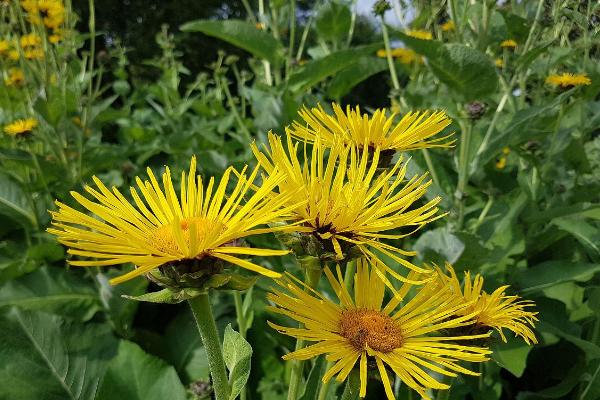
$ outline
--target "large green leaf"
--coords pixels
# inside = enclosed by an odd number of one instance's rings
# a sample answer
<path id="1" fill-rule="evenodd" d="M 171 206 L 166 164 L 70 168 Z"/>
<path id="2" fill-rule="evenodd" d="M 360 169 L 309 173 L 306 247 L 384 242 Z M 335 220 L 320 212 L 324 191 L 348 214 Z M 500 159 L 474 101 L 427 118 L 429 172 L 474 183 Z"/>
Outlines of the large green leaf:
<path id="1" fill-rule="evenodd" d="M 183 31 L 191 32 L 198 31 L 210 36 L 216 37 L 243 49 L 251 53 L 258 58 L 262 58 L 276 64 L 280 62 L 283 56 L 283 47 L 280 42 L 264 30 L 259 29 L 253 24 L 249 22 L 232 19 L 230 20 L 196 20 L 184 24 L 179 28 Z"/>
<path id="2" fill-rule="evenodd" d="M 351 24 L 352 14 L 347 5 L 332 1 L 324 4 L 318 11 L 315 23 L 316 30 L 321 38 L 328 40 L 339 40 L 344 39 L 347 34 Z"/>
<path id="3" fill-rule="evenodd" d="M 10 217 L 14 220 L 22 224 L 37 225 L 37 219 L 35 211 L 32 205 L 28 200 L 30 196 L 26 194 L 19 185 L 7 176 L 3 174 L 0 174 L 0 213 L 1 213 Z"/>
<path id="4" fill-rule="evenodd" d="M 329 84 L 328 93 L 332 98 L 340 98 L 346 94 L 355 86 L 364 80 L 377 73 L 387 69 L 387 60 L 366 56 L 359 59 L 357 63 L 350 66 L 342 70 L 336 74 Z"/>
<path id="5" fill-rule="evenodd" d="M 117 399 L 138 400 L 186 400 L 185 390 L 174 368 L 158 358 L 146 353 L 136 344 L 122 339 L 118 348 L 118 355 L 111 362 L 98 393 L 96 400 L 113 400 Z"/>
<path id="6" fill-rule="evenodd" d="M 462 44 L 454 43 L 443 44 L 434 40 L 425 40 L 414 38 L 396 30 L 395 36 L 399 38 L 410 48 L 427 57 L 427 62 L 434 74 L 451 89 L 455 91 L 465 100 L 472 100 L 481 98 L 494 92 L 498 85 L 498 77 L 494 66 L 490 58 L 480 51 Z"/>
<path id="7" fill-rule="evenodd" d="M 306 90 L 329 77 L 350 66 L 356 64 L 361 57 L 367 55 L 373 54 L 383 45 L 380 43 L 372 44 L 334 52 L 322 58 L 308 62 L 297 69 L 291 74 L 288 83 L 288 88 L 293 92 L 297 92 Z"/>
<path id="8" fill-rule="evenodd" d="M 84 321 L 90 319 L 96 312 L 102 308 L 99 297 L 93 284 L 83 279 L 78 274 L 60 268 L 50 267 L 42 267 L 28 274 L 5 283 L 0 293 L 0 307 L 18 306 L 23 309 L 44 311 Z"/>
<path id="9" fill-rule="evenodd" d="M 489 57 L 477 50 L 462 44 L 453 43 L 443 45 L 438 51 L 435 57 L 428 58 L 428 63 L 433 73 L 444 83 L 450 88 L 458 92 L 466 100 L 472 100 L 481 98 L 494 92 L 498 85 L 498 77 L 494 66 Z"/>
<path id="10" fill-rule="evenodd" d="M 527 357 L 532 348 L 531 346 L 526 344 L 519 338 L 510 338 L 508 343 L 497 342 L 493 343 L 492 348 L 493 353 L 492 357 L 498 364 L 512 373 L 515 377 L 521 377 L 525 369 L 527 362 Z"/>
<path id="11" fill-rule="evenodd" d="M 556 260 L 544 262 L 517 274 L 514 279 L 515 283 L 522 288 L 521 293 L 538 291 L 562 282 L 573 281 L 583 282 L 589 280 L 596 273 L 600 271 L 600 264 L 594 264 Z"/>
<path id="12" fill-rule="evenodd" d="M 0 329 L 2 336 L 0 343 L 0 383 L 0 399 L 21 400 L 94 400 L 107 363 L 115 354 L 116 342 L 107 325 L 89 324 L 85 326 L 68 322 L 60 317 L 38 312 L 21 311 L 16 308 L 0 316 Z"/>

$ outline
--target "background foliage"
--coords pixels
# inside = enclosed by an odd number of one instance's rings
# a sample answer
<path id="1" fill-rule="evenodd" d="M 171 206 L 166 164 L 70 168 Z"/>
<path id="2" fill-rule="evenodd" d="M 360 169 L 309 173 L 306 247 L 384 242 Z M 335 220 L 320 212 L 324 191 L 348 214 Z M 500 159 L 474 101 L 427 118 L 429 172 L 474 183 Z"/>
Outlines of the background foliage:
<path id="1" fill-rule="evenodd" d="M 600 98 L 600 8 L 596 2 L 571 0 L 506 2 L 414 1 L 398 12 L 408 26 L 433 32 L 433 41 L 407 37 L 403 26 L 387 27 L 394 46 L 407 46 L 426 58 L 426 63 L 394 61 L 399 85 L 391 80 L 386 60 L 375 55 L 383 46 L 380 19 L 356 15 L 355 3 L 344 1 L 277 1 L 265 2 L 209 1 L 145 2 L 98 1 L 94 21 L 93 3 L 75 2 L 59 45 L 46 45 L 44 60 L 19 60 L 26 82 L 19 86 L 0 83 L 0 126 L 31 115 L 40 123 L 28 138 L 0 138 L 0 322 L 0 382 L 0 399 L 196 399 L 206 395 L 209 368 L 190 312 L 185 307 L 132 302 L 121 297 L 157 289 L 140 279 L 111 288 L 106 281 L 116 273 L 110 269 L 66 269 L 64 250 L 45 232 L 54 198 L 69 203 L 69 190 L 80 190 L 95 174 L 108 184 L 127 187 L 146 165 L 159 171 L 166 162 L 176 170 L 184 167 L 192 154 L 198 154 L 202 174 L 219 175 L 227 165 L 250 162 L 249 141 L 263 140 L 269 128 L 281 133 L 302 105 L 328 104 L 332 100 L 369 110 L 384 105 L 399 113 L 422 108 L 445 109 L 451 117 L 459 144 L 454 149 L 414 153 L 413 173 L 429 169 L 435 182 L 429 196 L 442 195 L 447 216 L 402 244 L 417 249 L 421 260 L 453 262 L 457 269 L 483 272 L 490 287 L 509 284 L 521 295 L 536 302 L 541 316 L 537 331 L 541 343 L 533 348 L 516 341 L 495 351 L 495 362 L 486 364 L 485 379 L 464 378 L 452 389 L 451 398 L 496 399 L 600 399 Z M 244 300 L 244 332 L 254 351 L 247 395 L 253 399 L 284 399 L 290 367 L 279 359 L 294 344 L 266 327 L 265 298 L 268 282 L 260 280 Z M 593 84 L 561 91 L 543 83 L 549 73 L 586 72 Z M 0 39 L 30 32 L 26 24 L 13 24 L 18 3 L 0 2 Z M 214 305 L 222 334 L 230 323 L 240 332 L 231 298 L 222 292 Z M 276 270 L 299 271 L 292 258 L 262 261 Z M 12 63 L 0 53 L 2 75 L 6 78 Z M 440 26 L 454 14 L 455 29 L 444 31 Z M 304 400 L 315 397 L 313 380 L 308 382 Z M 515 50 L 499 47 L 506 38 L 517 41 Z M 383 396 L 374 389 L 369 398 Z M 273 244 L 272 236 L 259 239 Z M 311 368 L 323 368 L 319 360 Z"/>

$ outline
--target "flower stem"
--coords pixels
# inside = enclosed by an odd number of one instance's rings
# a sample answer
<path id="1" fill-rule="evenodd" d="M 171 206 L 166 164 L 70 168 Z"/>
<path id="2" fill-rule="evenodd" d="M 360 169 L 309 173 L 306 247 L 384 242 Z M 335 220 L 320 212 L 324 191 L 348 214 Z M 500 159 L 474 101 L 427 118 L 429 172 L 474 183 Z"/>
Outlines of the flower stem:
<path id="1" fill-rule="evenodd" d="M 354 369 L 349 375 L 342 395 L 341 400 L 354 400 L 358 398 L 359 392 L 360 378 L 358 370 Z"/>
<path id="2" fill-rule="evenodd" d="M 197 297 L 189 300 L 188 301 L 194 315 L 201 338 L 206 351 L 215 395 L 217 400 L 229 400 L 230 391 L 227 372 L 225 366 L 221 344 L 212 312 L 208 293 L 203 293 Z"/>
<path id="3" fill-rule="evenodd" d="M 246 340 L 247 330 L 248 328 L 245 314 L 244 313 L 244 309 L 242 295 L 240 291 L 235 290 L 232 292 L 234 299 L 236 313 L 236 317 L 238 325 L 238 329 L 241 336 Z M 247 394 L 246 387 L 244 387 L 240 393 L 240 400 L 246 400 Z"/>
<path id="4" fill-rule="evenodd" d="M 382 15 L 380 19 L 381 21 L 381 27 L 384 41 L 384 45 L 386 53 L 386 57 L 394 89 L 398 92 L 400 89 L 400 85 L 398 80 L 394 62 L 392 57 L 389 37 L 387 29 Z"/>

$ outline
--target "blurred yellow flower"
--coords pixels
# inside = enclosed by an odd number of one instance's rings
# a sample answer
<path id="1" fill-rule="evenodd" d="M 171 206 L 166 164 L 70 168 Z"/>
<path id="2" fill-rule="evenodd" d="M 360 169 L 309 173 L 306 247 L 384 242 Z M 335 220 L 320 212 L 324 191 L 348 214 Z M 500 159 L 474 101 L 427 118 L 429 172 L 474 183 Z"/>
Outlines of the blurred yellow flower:
<path id="1" fill-rule="evenodd" d="M 28 49 L 24 50 L 24 57 L 29 60 L 39 60 L 44 59 L 45 55 L 43 49 L 41 48 L 30 48 L 32 49 Z"/>
<path id="2" fill-rule="evenodd" d="M 567 87 L 571 87 L 591 84 L 591 79 L 585 74 L 562 73 L 564 74 L 558 75 L 554 74 L 547 77 L 545 82 L 552 85 L 556 86 Z"/>
<path id="3" fill-rule="evenodd" d="M 444 32 L 451 31 L 455 29 L 455 26 L 454 21 L 450 20 L 448 20 L 448 21 L 440 25 L 440 27 Z"/>
<path id="4" fill-rule="evenodd" d="M 201 177 L 196 175 L 196 158 L 192 157 L 188 174 L 181 173 L 181 190 L 179 198 L 173 186 L 169 167 L 162 176 L 163 190 L 149 167 L 147 171 L 150 181 L 136 180 L 142 199 L 135 188 L 130 188 L 135 206 L 114 187 L 110 191 L 98 178 L 92 177 L 98 190 L 86 185 L 85 190 L 96 199 L 90 200 L 76 192 L 70 192 L 74 199 L 95 217 L 76 210 L 67 205 L 57 201 L 58 211 L 52 213 L 52 227 L 47 231 L 57 236 L 60 242 L 69 248 L 68 253 L 72 255 L 93 258 L 86 261 L 71 259 L 69 263 L 76 266 L 104 266 L 131 263 L 137 266 L 134 270 L 111 280 L 111 284 L 118 284 L 149 272 L 167 263 L 202 268 L 194 263 L 207 258 L 220 259 L 269 277 L 279 277 L 280 274 L 238 257 L 243 256 L 281 256 L 289 251 L 242 247 L 236 244 L 239 239 L 256 234 L 271 232 L 276 228 L 257 228 L 262 225 L 275 222 L 297 205 L 289 201 L 294 192 L 277 197 L 268 196 L 284 176 L 274 172 L 251 196 L 248 192 L 259 171 L 258 167 L 247 177 L 244 170 L 238 173 L 230 167 L 225 172 L 219 184 L 214 190 L 215 181 L 212 177 L 206 186 Z M 237 183 L 228 196 L 226 191 L 232 172 L 238 176 Z"/>
<path id="5" fill-rule="evenodd" d="M 500 43 L 500 47 L 505 48 L 513 48 L 513 49 L 517 47 L 517 43 L 516 41 L 512 39 L 507 39 L 509 40 L 505 40 Z"/>
<path id="6" fill-rule="evenodd" d="M 257 22 L 255 25 L 256 28 L 260 30 L 265 30 L 266 28 L 266 27 L 265 23 L 261 22 Z"/>
<path id="7" fill-rule="evenodd" d="M 52 34 L 48 36 L 48 40 L 50 43 L 55 44 L 60 42 L 62 38 L 60 34 Z"/>
<path id="8" fill-rule="evenodd" d="M 424 40 L 432 40 L 433 38 L 432 33 L 428 31 L 424 30 L 409 30 L 405 32 L 408 36 Z"/>
<path id="9" fill-rule="evenodd" d="M 21 36 L 19 42 L 20 42 L 20 46 L 24 49 L 26 49 L 30 47 L 34 47 L 39 46 L 42 42 L 42 40 L 40 36 L 34 33 L 32 33 L 25 35 Z"/>
<path id="10" fill-rule="evenodd" d="M 503 68 L 504 64 L 504 61 L 500 58 L 496 58 L 494 62 L 495 66 L 499 68 Z"/>
<path id="11" fill-rule="evenodd" d="M 10 68 L 8 72 L 8 76 L 6 77 L 4 81 L 7 86 L 18 86 L 24 83 L 25 79 L 25 78 L 24 74 L 22 70 L 18 68 Z"/>
<path id="12" fill-rule="evenodd" d="M 527 344 L 538 343 L 532 329 L 537 320 L 537 312 L 527 311 L 526 308 L 535 306 L 534 301 L 523 300 L 518 296 L 505 294 L 508 285 L 497 288 L 491 295 L 483 291 L 483 277 L 478 273 L 472 282 L 470 272 L 465 272 L 464 285 L 461 284 L 452 266 L 447 263 L 446 268 L 450 275 L 446 275 L 439 268 L 437 272 L 441 282 L 451 287 L 454 294 L 469 305 L 457 315 L 469 315 L 476 321 L 472 331 L 481 333 L 494 329 L 499 333 L 503 341 L 507 341 L 503 329 L 511 330 L 515 335 L 521 337 Z"/>
<path id="13" fill-rule="evenodd" d="M 505 156 L 501 156 L 496 160 L 495 167 L 498 169 L 503 169 L 506 167 L 507 159 Z"/>
<path id="14" fill-rule="evenodd" d="M 283 170 L 285 177 L 277 184 L 278 193 L 285 194 L 296 193 L 292 198 L 305 201 L 291 211 L 290 220 L 297 223 L 296 231 L 309 235 L 317 241 L 320 249 L 335 256 L 337 260 L 346 258 L 350 249 L 355 249 L 373 262 L 379 268 L 400 280 L 406 279 L 384 264 L 377 254 L 383 254 L 409 269 L 424 273 L 431 271 L 420 268 L 401 257 L 416 255 L 411 251 L 406 251 L 385 243 L 381 239 L 401 239 L 442 216 L 437 214 L 441 198 L 435 197 L 427 201 L 422 199 L 431 183 L 426 174 L 407 177 L 407 164 L 401 159 L 391 163 L 392 167 L 377 174 L 379 159 L 383 156 L 379 148 L 373 149 L 344 146 L 338 142 L 328 150 L 318 138 L 314 141 L 310 153 L 305 146 L 303 161 L 298 158 L 299 143 L 293 143 L 291 137 L 287 136 L 287 146 L 283 145 L 281 137 L 269 133 L 269 144 L 262 152 L 256 144 L 252 144 L 252 150 L 261 167 L 271 176 Z M 404 233 L 396 232 L 403 227 Z"/>
<path id="15" fill-rule="evenodd" d="M 43 23 L 49 29 L 55 29 L 60 27 L 64 23 L 65 9 L 62 0 L 22 0 L 21 5 L 27 13 L 27 17 L 30 22 L 37 25 Z"/>
<path id="16" fill-rule="evenodd" d="M 28 118 L 26 119 L 20 119 L 16 120 L 9 124 L 4 126 L 4 132 L 8 135 L 15 137 L 18 136 L 22 136 L 31 132 L 34 128 L 38 126 L 38 121 L 34 118 Z"/>
<path id="17" fill-rule="evenodd" d="M 3 54 L 7 52 L 10 48 L 10 42 L 7 40 L 4 39 L 0 40 L 0 54 Z"/>
<path id="18" fill-rule="evenodd" d="M 409 64 L 416 61 L 422 64 L 423 60 L 423 57 L 416 53 L 414 50 L 405 48 L 394 48 L 396 49 L 391 49 L 390 53 L 393 58 L 399 59 L 401 63 L 405 64 Z M 386 58 L 386 49 L 381 49 L 376 52 L 378 57 L 382 58 Z"/>
<path id="19" fill-rule="evenodd" d="M 302 141 L 314 142 L 318 138 L 324 146 L 332 147 L 337 141 L 360 147 L 378 148 L 382 151 L 405 151 L 423 148 L 438 147 L 451 147 L 455 141 L 450 139 L 453 134 L 449 134 L 431 139 L 451 124 L 452 120 L 442 111 L 407 112 L 395 125 L 394 121 L 395 113 L 387 117 L 387 109 L 377 109 L 372 116 L 361 113 L 359 106 L 354 109 L 347 105 L 345 113 L 340 105 L 332 103 L 334 115 L 328 114 L 320 104 L 315 108 L 309 109 L 305 107 L 299 112 L 302 122 L 294 121 L 290 127 L 285 129 L 288 134 Z"/>
<path id="20" fill-rule="evenodd" d="M 14 49 L 8 51 L 8 58 L 13 61 L 16 61 L 20 59 L 20 54 L 18 50 Z"/>
<path id="21" fill-rule="evenodd" d="M 268 294 L 268 299 L 276 305 L 267 310 L 292 318 L 302 324 L 300 328 L 282 326 L 269 322 L 270 326 L 282 334 L 315 343 L 285 355 L 284 359 L 307 360 L 325 354 L 327 360 L 333 362 L 322 378 L 325 383 L 337 374 L 336 381 L 345 381 L 354 367 L 358 368 L 360 379 L 359 397 L 364 398 L 367 393 L 368 371 L 376 366 L 384 386 L 387 399 L 395 399 L 389 374 L 393 372 L 410 388 L 416 391 L 425 399 L 431 399 L 430 389 L 450 389 L 441 377 L 455 377 L 459 374 L 480 375 L 462 366 L 460 362 L 485 362 L 491 352 L 486 348 L 469 345 L 468 341 L 490 337 L 490 333 L 449 336 L 442 333 L 448 330 L 466 328 L 473 324 L 473 312 L 466 312 L 467 304 L 455 297 L 450 287 L 436 280 L 416 289 L 414 296 L 400 305 L 413 285 L 404 283 L 396 296 L 384 304 L 385 285 L 378 270 L 363 260 L 358 260 L 356 274 L 354 278 L 354 296 L 346 288 L 342 273 L 338 267 L 335 276 L 327 267 L 324 272 L 338 300 L 333 301 L 328 297 L 307 287 L 291 275 L 277 281 L 278 287 Z"/>

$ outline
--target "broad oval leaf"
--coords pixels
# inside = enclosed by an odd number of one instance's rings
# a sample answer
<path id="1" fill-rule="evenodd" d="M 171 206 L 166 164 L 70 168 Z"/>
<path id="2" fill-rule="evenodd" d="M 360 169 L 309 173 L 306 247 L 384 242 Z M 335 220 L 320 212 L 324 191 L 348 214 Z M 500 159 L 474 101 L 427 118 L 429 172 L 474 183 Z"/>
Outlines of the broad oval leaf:
<path id="1" fill-rule="evenodd" d="M 359 59 L 357 63 L 346 68 L 336 74 L 329 84 L 328 91 L 329 95 L 334 98 L 339 98 L 350 92 L 351 89 L 358 84 L 371 76 L 387 69 L 387 64 L 386 60 L 372 57 L 363 57 Z"/>
<path id="2" fill-rule="evenodd" d="M 8 313 L 0 316 L 0 330 L 3 336 L 0 342 L 0 382 L 6 383 L 0 386 L 0 399 L 21 400 L 41 399 L 48 400 L 95 400 L 98 388 L 109 360 L 114 356 L 117 343 L 108 325 L 91 324 L 81 325 L 68 322 L 60 317 L 38 312 L 21 311 L 15 308 Z"/>
<path id="3" fill-rule="evenodd" d="M 352 18 L 352 14 L 349 8 L 346 4 L 337 3 L 332 1 L 325 4 L 319 9 L 315 22 L 316 29 L 320 37 L 329 40 L 341 40 L 347 35 L 350 28 Z"/>
<path id="4" fill-rule="evenodd" d="M 291 74 L 288 83 L 288 88 L 293 92 L 298 92 L 306 90 L 347 67 L 356 64 L 359 59 L 363 56 L 373 54 L 382 46 L 381 42 L 372 44 L 334 52 L 322 58 L 308 62 L 297 69 Z"/>
<path id="5" fill-rule="evenodd" d="M 271 35 L 263 30 L 259 29 L 252 23 L 240 20 L 209 20 L 203 19 L 189 22 L 182 25 L 180 29 L 186 32 L 201 32 L 207 35 L 218 38 L 247 51 L 255 56 L 277 64 L 283 59 L 284 50 L 282 44 Z"/>
<path id="6" fill-rule="evenodd" d="M 78 277 L 74 273 L 58 268 L 42 267 L 31 273 L 5 283 L 0 293 L 0 308 L 14 306 L 29 310 L 38 310 L 69 317 L 82 321 L 89 320 L 101 307 L 100 299 L 93 285 Z"/>
<path id="7" fill-rule="evenodd" d="M 34 226 L 37 225 L 37 219 L 35 211 L 31 203 L 27 199 L 31 197 L 26 194 L 19 185 L 7 176 L 3 174 L 0 174 L 0 213 L 4 214 L 22 224 L 27 223 Z"/>
<path id="8" fill-rule="evenodd" d="M 136 344 L 122 339 L 118 348 L 118 356 L 111 361 L 101 386 L 96 400 L 112 400 L 116 399 L 139 400 L 187 400 L 186 392 L 174 368 L 158 358 L 146 353 Z"/>

